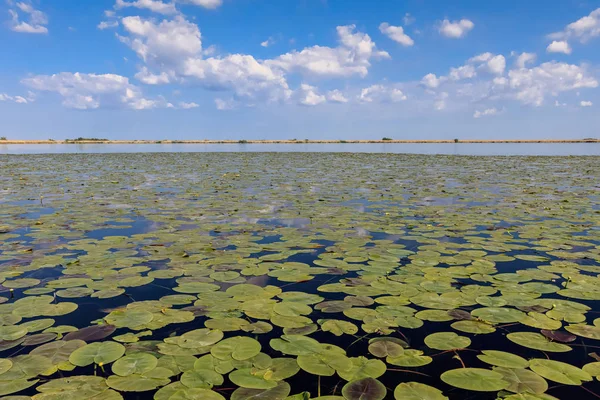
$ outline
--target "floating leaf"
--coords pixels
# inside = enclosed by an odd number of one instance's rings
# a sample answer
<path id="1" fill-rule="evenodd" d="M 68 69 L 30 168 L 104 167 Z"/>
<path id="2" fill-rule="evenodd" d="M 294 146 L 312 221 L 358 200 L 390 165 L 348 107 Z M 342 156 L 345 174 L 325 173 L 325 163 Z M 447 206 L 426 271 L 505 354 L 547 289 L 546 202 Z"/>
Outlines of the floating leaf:
<path id="1" fill-rule="evenodd" d="M 545 378 L 552 381 L 568 385 L 573 385 L 577 386 L 581 385 L 583 381 L 591 381 L 593 378 L 586 372 L 572 365 L 557 361 L 544 359 L 534 359 L 530 361 L 530 369 Z"/>
<path id="2" fill-rule="evenodd" d="M 116 327 L 112 325 L 105 324 L 101 325 L 95 325 L 83 328 L 73 332 L 71 332 L 64 336 L 64 340 L 82 340 L 86 342 L 91 342 L 101 340 L 111 335 L 116 329 Z"/>
<path id="3" fill-rule="evenodd" d="M 511 341 L 522 346 L 533 349 L 550 352 L 565 352 L 572 351 L 570 347 L 564 344 L 549 341 L 547 338 L 540 334 L 531 332 L 515 332 L 507 334 L 507 338 Z"/>
<path id="4" fill-rule="evenodd" d="M 387 391 L 384 385 L 376 379 L 372 378 L 365 378 L 349 382 L 342 388 L 342 393 L 345 399 L 350 400 L 382 400 L 386 397 Z"/>
<path id="5" fill-rule="evenodd" d="M 157 378 L 147 377 L 137 374 L 133 374 L 125 377 L 115 375 L 111 375 L 106 381 L 107 385 L 115 390 L 127 392 L 143 392 L 153 390 L 159 387 L 164 386 L 170 383 L 170 379 L 164 378 Z"/>
<path id="6" fill-rule="evenodd" d="M 407 383 L 402 383 L 397 386 L 394 391 L 394 396 L 396 400 L 447 400 L 448 398 L 439 390 L 431 386 L 416 382 L 409 382 Z"/>
<path id="7" fill-rule="evenodd" d="M 100 364 L 108 364 L 120 358 L 125 353 L 125 347 L 118 343 L 109 341 L 110 342 L 96 342 L 77 349 L 70 355 L 69 360 L 74 365 L 83 367 L 93 363 Z"/>
<path id="8" fill-rule="evenodd" d="M 133 353 L 118 359 L 112 366 L 112 371 L 117 375 L 125 377 L 134 374 L 143 374 L 152 370 L 157 366 L 158 362 L 157 358 L 150 354 L 146 353 Z"/>
<path id="9" fill-rule="evenodd" d="M 440 379 L 449 385 L 463 389 L 484 392 L 489 392 L 501 390 L 507 388 L 510 384 L 510 382 L 506 381 L 500 373 L 484 369 L 476 368 L 463 368 L 459 369 L 448 370 L 441 375 Z"/>
<path id="10" fill-rule="evenodd" d="M 456 333 L 450 332 L 439 332 L 428 335 L 424 340 L 425 344 L 430 348 L 439 350 L 443 350 L 462 349 L 467 347 L 471 344 L 471 340 L 469 338 L 457 335 Z"/>
<path id="11" fill-rule="evenodd" d="M 245 360 L 253 357 L 259 353 L 261 349 L 260 343 L 252 338 L 238 336 L 236 337 L 228 338 L 218 343 L 211 348 L 211 354 L 218 359 L 226 359 L 230 357 L 236 360 Z"/>
<path id="12" fill-rule="evenodd" d="M 477 358 L 486 363 L 496 366 L 510 368 L 526 368 L 529 366 L 529 362 L 525 359 L 517 355 L 501 351 L 493 350 L 482 350 L 483 355 L 478 355 Z"/>
<path id="13" fill-rule="evenodd" d="M 529 370 L 521 368 L 517 368 L 495 367 L 493 370 L 502 374 L 504 380 L 510 382 L 510 385 L 504 389 L 515 393 L 521 393 L 525 392 L 541 394 L 548 390 L 548 385 L 546 381 L 537 374 Z"/>

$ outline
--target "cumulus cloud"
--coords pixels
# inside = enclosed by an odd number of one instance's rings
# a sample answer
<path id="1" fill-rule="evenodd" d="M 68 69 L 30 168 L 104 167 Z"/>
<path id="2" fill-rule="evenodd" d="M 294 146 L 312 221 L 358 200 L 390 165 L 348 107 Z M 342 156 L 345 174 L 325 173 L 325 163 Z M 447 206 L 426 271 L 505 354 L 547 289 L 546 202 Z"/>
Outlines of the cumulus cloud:
<path id="1" fill-rule="evenodd" d="M 179 105 L 180 108 L 185 109 L 189 109 L 198 108 L 199 106 L 197 103 L 193 102 L 180 102 Z"/>
<path id="2" fill-rule="evenodd" d="M 176 0 L 180 3 L 194 5 L 203 7 L 209 9 L 215 9 L 221 6 L 223 2 L 222 0 Z"/>
<path id="3" fill-rule="evenodd" d="M 600 8 L 597 8 L 588 15 L 583 17 L 576 21 L 567 25 L 563 31 L 548 35 L 551 40 L 563 40 L 573 38 L 575 38 L 584 43 L 593 38 L 600 36 Z"/>
<path id="4" fill-rule="evenodd" d="M 269 37 L 268 39 L 260 43 L 261 46 L 266 48 L 274 44 L 275 43 L 275 39 L 273 37 Z"/>
<path id="5" fill-rule="evenodd" d="M 337 89 L 330 91 L 327 94 L 327 99 L 329 102 L 338 103 L 346 103 L 349 101 L 345 95 L 340 91 L 340 90 Z"/>
<path id="6" fill-rule="evenodd" d="M 144 98 L 140 89 L 129 82 L 128 78 L 113 74 L 92 74 L 64 72 L 53 75 L 37 75 L 22 80 L 23 84 L 35 90 L 53 92 L 58 93 L 63 99 L 63 105 L 68 108 L 72 108 L 84 110 L 101 108 L 101 106 L 112 107 L 124 107 L 138 110 L 172 106 L 162 98 L 152 99 Z"/>
<path id="7" fill-rule="evenodd" d="M 535 62 L 535 61 L 537 57 L 535 53 L 522 52 L 517 58 L 515 62 L 515 65 L 519 68 L 524 68 L 529 64 Z"/>
<path id="8" fill-rule="evenodd" d="M 297 91 L 298 103 L 305 106 L 315 106 L 320 104 L 326 102 L 326 97 L 318 93 L 318 89 L 316 87 L 306 84 L 301 84 L 299 89 Z"/>
<path id="9" fill-rule="evenodd" d="M 164 20 L 158 23 L 152 20 L 147 20 L 138 16 L 124 17 L 121 21 L 124 28 L 131 36 L 127 37 L 120 36 L 121 41 L 130 47 L 145 61 L 152 61 L 176 63 L 183 58 L 195 55 L 200 52 L 202 48 L 201 33 L 196 24 L 191 23 L 181 16 L 177 16 L 172 20 Z"/>
<path id="10" fill-rule="evenodd" d="M 490 109 L 481 110 L 483 111 L 476 110 L 473 115 L 473 118 L 477 119 L 483 117 L 487 116 L 491 116 L 495 115 L 499 113 L 499 110 L 495 108 L 488 108 Z"/>
<path id="11" fill-rule="evenodd" d="M 23 33 L 42 34 L 47 34 L 48 30 L 46 26 L 48 23 L 47 15 L 43 12 L 34 8 L 29 2 L 18 2 L 12 7 L 8 11 L 11 16 L 10 27 L 12 31 Z M 28 20 L 25 21 L 20 18 L 23 16 Z"/>
<path id="12" fill-rule="evenodd" d="M 178 12 L 173 3 L 166 3 L 161 0 L 137 0 L 128 2 L 123 0 L 116 0 L 115 9 L 120 9 L 130 7 L 141 9 L 146 9 L 156 13 L 168 15 L 177 14 Z"/>
<path id="13" fill-rule="evenodd" d="M 379 29 L 382 33 L 394 41 L 404 46 L 409 47 L 414 45 L 413 39 L 408 36 L 404 31 L 403 27 L 399 26 L 392 26 L 385 22 L 379 25 Z"/>
<path id="14" fill-rule="evenodd" d="M 26 98 L 22 96 L 12 96 L 5 93 L 0 93 L 0 102 L 13 102 L 19 104 L 27 104 L 31 102 L 35 101 L 35 96 L 30 92 L 28 96 L 28 98 Z"/>
<path id="15" fill-rule="evenodd" d="M 272 60 L 267 60 L 268 65 L 281 69 L 287 72 L 298 72 L 305 75 L 340 77 L 348 77 L 354 75 L 367 76 L 371 58 L 391 58 L 387 52 L 378 50 L 375 44 L 367 34 L 355 31 L 356 27 L 352 25 L 347 26 L 338 26 L 337 31 L 340 45 L 336 47 L 315 46 L 306 48 L 300 51 L 295 51 L 284 54 Z"/>
<path id="16" fill-rule="evenodd" d="M 508 73 L 510 90 L 512 90 L 512 95 L 518 100 L 526 104 L 537 106 L 541 106 L 547 96 L 551 95 L 555 96 L 559 93 L 569 91 L 585 88 L 594 88 L 598 87 L 598 81 L 588 73 L 583 67 L 571 64 L 555 62 L 547 62 L 533 68 L 524 68 L 512 70 Z"/>
<path id="17" fill-rule="evenodd" d="M 594 104 L 590 101 L 581 101 L 580 104 L 581 107 L 590 107 Z"/>
<path id="18" fill-rule="evenodd" d="M 115 20 L 111 21 L 101 21 L 97 26 L 98 29 L 103 30 L 117 27 L 119 26 L 119 22 Z"/>
<path id="19" fill-rule="evenodd" d="M 425 86 L 429 88 L 434 89 L 436 88 L 442 83 L 445 78 L 438 78 L 435 74 L 431 73 L 429 73 L 422 78 L 421 83 Z"/>
<path id="20" fill-rule="evenodd" d="M 407 96 L 399 89 L 394 87 L 390 87 L 382 85 L 372 85 L 372 86 L 362 89 L 360 94 L 358 98 L 359 101 L 364 103 L 381 102 L 390 102 L 394 103 L 406 100 Z"/>
<path id="21" fill-rule="evenodd" d="M 462 19 L 459 21 L 454 21 L 452 22 L 445 18 L 441 23 L 439 30 L 440 34 L 446 37 L 451 38 L 462 38 L 466 36 L 468 32 L 474 28 L 474 23 L 467 19 Z"/>
<path id="22" fill-rule="evenodd" d="M 567 41 L 553 41 L 552 43 L 547 46 L 547 52 L 552 53 L 558 53 L 571 54 L 572 50 L 570 46 Z"/>

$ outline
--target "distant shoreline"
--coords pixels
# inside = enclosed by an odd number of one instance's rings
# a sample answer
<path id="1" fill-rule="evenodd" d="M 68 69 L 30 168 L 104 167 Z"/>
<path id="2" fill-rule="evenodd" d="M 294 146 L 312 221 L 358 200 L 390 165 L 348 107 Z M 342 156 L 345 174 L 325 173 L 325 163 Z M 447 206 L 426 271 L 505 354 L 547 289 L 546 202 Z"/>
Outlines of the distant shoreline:
<path id="1" fill-rule="evenodd" d="M 600 143 L 600 139 L 542 139 L 538 140 L 435 140 L 59 140 L 0 140 L 0 145 L 21 145 L 82 144 L 160 144 L 390 144 L 409 144 L 472 143 L 520 143 L 524 144 L 539 143 Z"/>

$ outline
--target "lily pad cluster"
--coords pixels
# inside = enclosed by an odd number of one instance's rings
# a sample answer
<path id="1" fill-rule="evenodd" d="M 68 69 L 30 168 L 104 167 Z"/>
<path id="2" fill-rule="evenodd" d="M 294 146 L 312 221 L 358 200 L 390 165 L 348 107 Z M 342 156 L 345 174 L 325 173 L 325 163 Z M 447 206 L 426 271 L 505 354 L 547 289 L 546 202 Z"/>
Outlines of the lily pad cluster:
<path id="1" fill-rule="evenodd" d="M 6 156 L 0 159 L 0 329 L 0 396 L 40 399 L 120 399 L 132 392 L 160 400 L 203 399 L 354 400 L 467 398 L 486 393 L 504 399 L 562 399 L 567 388 L 580 397 L 599 391 L 600 357 L 594 351 L 600 339 L 600 278 L 600 195 L 595 157 L 467 157 L 351 154 L 258 154 L 142 154 Z"/>

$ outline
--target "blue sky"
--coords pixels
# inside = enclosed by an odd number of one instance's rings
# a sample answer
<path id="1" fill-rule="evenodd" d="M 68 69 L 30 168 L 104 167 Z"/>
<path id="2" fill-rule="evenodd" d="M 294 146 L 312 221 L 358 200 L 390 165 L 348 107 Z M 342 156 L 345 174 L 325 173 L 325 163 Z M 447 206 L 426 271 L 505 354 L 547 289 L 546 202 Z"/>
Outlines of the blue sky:
<path id="1" fill-rule="evenodd" d="M 121 139 L 378 139 L 385 136 L 400 139 L 584 138 L 600 136 L 600 1 L 483 1 L 379 0 L 375 2 L 352 0 L 7 0 L 0 0 L 0 135 L 15 139 L 62 139 L 82 136 Z"/>

